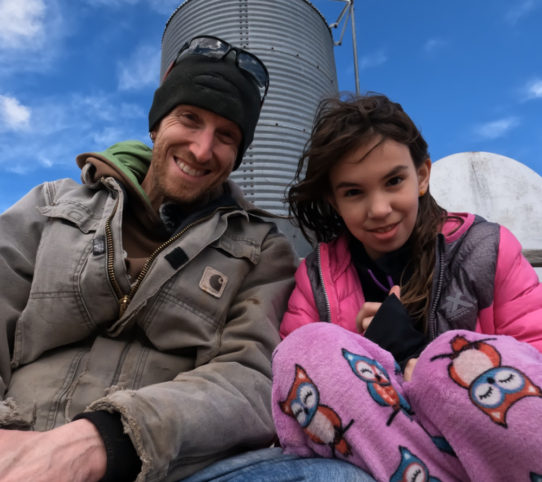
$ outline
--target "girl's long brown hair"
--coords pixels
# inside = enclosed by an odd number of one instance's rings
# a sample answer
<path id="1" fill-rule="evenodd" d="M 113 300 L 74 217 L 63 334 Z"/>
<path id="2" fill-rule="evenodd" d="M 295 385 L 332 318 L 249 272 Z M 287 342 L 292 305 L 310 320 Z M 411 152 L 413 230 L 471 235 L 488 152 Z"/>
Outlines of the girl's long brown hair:
<path id="1" fill-rule="evenodd" d="M 334 97 L 325 99 L 319 105 L 311 135 L 300 158 L 295 177 L 287 196 L 290 212 L 308 242 L 328 242 L 347 232 L 346 226 L 327 200 L 331 192 L 329 172 L 345 155 L 376 136 L 402 143 L 408 147 L 415 166 L 419 168 L 429 157 L 427 144 L 414 123 L 398 103 L 392 102 L 385 95 L 373 94 L 362 96 L 354 96 L 344 99 Z M 448 213 L 436 203 L 428 190 L 419 200 L 418 215 L 411 239 L 412 252 L 407 266 L 411 275 L 405 283 L 401 282 L 401 300 L 413 318 L 423 320 L 424 330 L 427 322 L 435 259 L 436 237 Z"/>

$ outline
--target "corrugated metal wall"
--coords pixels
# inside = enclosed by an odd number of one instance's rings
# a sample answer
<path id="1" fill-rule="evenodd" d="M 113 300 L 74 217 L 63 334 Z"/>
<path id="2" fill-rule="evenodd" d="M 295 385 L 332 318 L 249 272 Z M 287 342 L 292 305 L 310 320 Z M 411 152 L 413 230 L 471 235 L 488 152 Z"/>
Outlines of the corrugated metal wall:
<path id="1" fill-rule="evenodd" d="M 179 6 L 167 23 L 162 42 L 161 77 L 183 43 L 196 35 L 215 35 L 253 52 L 265 62 L 270 74 L 270 88 L 260 117 L 253 144 L 246 153 L 242 165 L 231 176 L 241 187 L 249 200 L 258 206 L 276 214 L 287 214 L 287 208 L 283 201 L 286 188 L 293 178 L 299 156 L 309 136 L 316 108 L 322 96 L 337 93 L 337 80 L 333 49 L 333 38 L 324 18 L 308 0 L 188 0 Z M 288 222 L 279 222 L 280 228 L 291 238 L 301 256 L 307 253 L 308 246 Z"/>

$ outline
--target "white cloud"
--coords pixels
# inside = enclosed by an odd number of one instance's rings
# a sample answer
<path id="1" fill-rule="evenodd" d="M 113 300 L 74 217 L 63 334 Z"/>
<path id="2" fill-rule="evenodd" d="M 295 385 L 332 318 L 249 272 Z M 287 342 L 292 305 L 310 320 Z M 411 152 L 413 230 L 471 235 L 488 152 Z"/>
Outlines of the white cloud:
<path id="1" fill-rule="evenodd" d="M 44 155 L 39 155 L 38 158 L 39 164 L 43 167 L 49 168 L 53 167 L 55 163 L 54 162 L 52 159 Z"/>
<path id="2" fill-rule="evenodd" d="M 103 150 L 113 143 L 127 139 L 138 139 L 148 141 L 146 112 L 139 106 L 119 101 L 118 94 L 108 94 L 104 93 L 91 96 L 83 96 L 79 94 L 65 94 L 38 100 L 29 107 L 18 106 L 22 109 L 19 113 L 20 122 L 24 122 L 24 108 L 31 112 L 31 120 L 27 128 L 11 131 L 0 128 L 0 169 L 21 174 L 29 173 L 39 168 L 73 167 L 76 154 L 91 150 Z"/>
<path id="3" fill-rule="evenodd" d="M 426 41 L 423 47 L 424 52 L 428 54 L 432 54 L 446 46 L 448 42 L 442 39 L 438 38 L 431 38 Z"/>
<path id="4" fill-rule="evenodd" d="M 123 91 L 134 90 L 139 90 L 148 87 L 157 87 L 159 81 L 161 53 L 159 48 L 143 45 L 136 49 L 128 59 L 121 62 L 118 67 L 118 76 L 119 90 Z"/>
<path id="5" fill-rule="evenodd" d="M 20 104 L 17 98 L 0 95 L 0 131 L 19 131 L 28 129 L 31 112 L 29 108 Z"/>
<path id="6" fill-rule="evenodd" d="M 542 79 L 535 79 L 528 83 L 525 88 L 527 100 L 528 99 L 542 98 Z"/>
<path id="7" fill-rule="evenodd" d="M 504 136 L 512 129 L 518 126 L 520 123 L 518 118 L 513 116 L 508 117 L 500 119 L 481 124 L 475 127 L 475 131 L 478 136 L 485 139 L 496 139 Z"/>
<path id="8" fill-rule="evenodd" d="M 45 23 L 46 9 L 44 0 L 0 0 L 0 47 L 7 48 L 25 48 L 31 42 L 36 42 L 41 43 L 45 35 Z"/>
<path id="9" fill-rule="evenodd" d="M 386 55 L 383 51 L 379 51 L 362 57 L 360 61 L 359 66 L 360 70 L 369 68 L 376 67 L 385 63 L 388 59 Z"/>
<path id="10" fill-rule="evenodd" d="M 539 6 L 536 0 L 524 0 L 520 2 L 513 2 L 515 6 L 508 11 L 505 16 L 506 20 L 511 24 L 515 24 L 521 19 L 527 15 L 533 10 Z"/>
<path id="11" fill-rule="evenodd" d="M 64 20 L 64 15 L 67 10 L 65 6 L 60 7 L 59 0 L 0 0 L 0 78 L 30 72 L 42 72 L 48 70 L 59 53 L 60 40 L 67 34 L 68 25 Z"/>
<path id="12" fill-rule="evenodd" d="M 125 132 L 121 129 L 114 126 L 109 126 L 93 134 L 92 135 L 93 145 L 108 146 L 125 139 Z"/>

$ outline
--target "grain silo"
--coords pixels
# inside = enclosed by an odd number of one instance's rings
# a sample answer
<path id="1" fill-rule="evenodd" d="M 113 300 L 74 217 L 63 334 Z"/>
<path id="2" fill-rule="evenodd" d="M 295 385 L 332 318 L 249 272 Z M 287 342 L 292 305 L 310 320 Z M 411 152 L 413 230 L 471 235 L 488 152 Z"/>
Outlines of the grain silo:
<path id="1" fill-rule="evenodd" d="M 253 144 L 246 153 L 240 168 L 232 174 L 232 178 L 240 185 L 248 199 L 258 206 L 275 214 L 287 214 L 287 209 L 283 201 L 286 187 L 292 181 L 302 149 L 309 136 L 316 108 L 321 98 L 337 92 L 337 80 L 333 49 L 334 44 L 332 34 L 324 18 L 308 0 L 186 0 L 175 11 L 167 22 L 162 41 L 161 78 L 181 46 L 188 40 L 197 35 L 215 35 L 256 54 L 265 62 L 270 74 L 270 88 L 260 117 Z M 292 240 L 300 255 L 306 254 L 308 246 L 297 231 L 286 220 L 278 223 L 280 227 Z"/>

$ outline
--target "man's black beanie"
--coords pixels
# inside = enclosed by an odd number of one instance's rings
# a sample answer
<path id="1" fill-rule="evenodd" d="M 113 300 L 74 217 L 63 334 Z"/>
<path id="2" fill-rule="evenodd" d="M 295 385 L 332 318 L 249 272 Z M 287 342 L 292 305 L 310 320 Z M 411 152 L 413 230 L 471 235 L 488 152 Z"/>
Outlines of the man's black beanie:
<path id="1" fill-rule="evenodd" d="M 193 105 L 213 112 L 236 123 L 241 130 L 242 138 L 234 168 L 237 169 L 247 148 L 252 142 L 261 107 L 261 102 L 258 88 L 250 75 L 237 67 L 233 58 L 228 55 L 224 59 L 218 60 L 209 58 L 202 55 L 189 55 L 179 61 L 168 74 L 162 84 L 155 92 L 153 102 L 149 114 L 149 133 L 157 128 L 160 120 L 179 104 Z"/>

